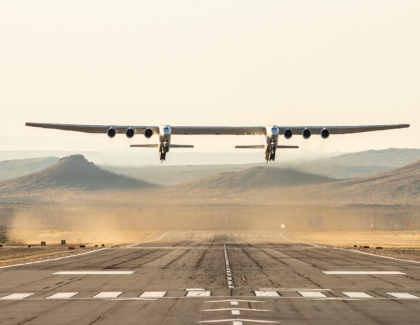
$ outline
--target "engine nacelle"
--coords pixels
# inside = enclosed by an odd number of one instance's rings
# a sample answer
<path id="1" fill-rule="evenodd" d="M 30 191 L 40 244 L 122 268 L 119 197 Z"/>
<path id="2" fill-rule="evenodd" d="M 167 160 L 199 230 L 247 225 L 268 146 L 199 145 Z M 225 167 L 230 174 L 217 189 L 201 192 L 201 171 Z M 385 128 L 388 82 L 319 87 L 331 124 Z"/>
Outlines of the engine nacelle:
<path id="1" fill-rule="evenodd" d="M 135 130 L 130 127 L 131 128 L 128 128 L 125 132 L 126 137 L 128 138 L 132 138 L 135 134 Z"/>
<path id="2" fill-rule="evenodd" d="M 329 137 L 330 133 L 328 129 L 324 128 L 325 129 L 322 129 L 320 134 L 323 139 L 327 139 Z"/>
<path id="3" fill-rule="evenodd" d="M 149 128 L 146 128 L 144 132 L 144 136 L 147 138 L 151 138 L 153 134 L 153 130 Z"/>
<path id="4" fill-rule="evenodd" d="M 287 128 L 284 132 L 284 136 L 286 139 L 290 139 L 293 135 L 293 134 L 292 130 L 288 129 Z"/>
<path id="5" fill-rule="evenodd" d="M 116 130 L 113 128 L 111 127 L 107 130 L 107 134 L 109 138 L 111 138 L 115 137 L 116 133 Z"/>
<path id="6" fill-rule="evenodd" d="M 312 133 L 311 133 L 310 129 L 306 128 L 302 131 L 302 135 L 304 139 L 308 139 L 310 138 Z"/>

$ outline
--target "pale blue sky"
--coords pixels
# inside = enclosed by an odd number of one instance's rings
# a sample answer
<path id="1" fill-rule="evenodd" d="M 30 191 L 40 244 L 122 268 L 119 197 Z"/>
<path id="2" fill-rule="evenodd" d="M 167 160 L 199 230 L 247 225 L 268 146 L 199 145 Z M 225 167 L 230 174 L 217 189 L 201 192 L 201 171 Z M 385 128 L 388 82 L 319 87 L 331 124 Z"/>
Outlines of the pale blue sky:
<path id="1" fill-rule="evenodd" d="M 104 135 L 93 135 L 29 128 L 24 126 L 25 121 L 67 123 L 155 125 L 163 124 L 182 125 L 324 125 L 412 123 L 411 129 L 359 135 L 335 136 L 325 141 L 316 136 L 306 141 L 297 136 L 284 143 L 301 145 L 303 151 L 352 151 L 393 147 L 420 147 L 419 111 L 420 105 L 420 1 L 261 1 L 156 1 L 30 1 L 0 1 L 0 137 L 0 150 L 43 149 L 91 150 L 126 151 L 129 143 L 152 143 L 141 136 L 135 136 L 133 140 L 121 139 L 110 140 Z M 174 137 L 173 143 L 194 143 L 198 150 L 233 150 L 235 144 L 262 144 L 261 137 L 197 137 Z M 26 137 L 26 142 L 15 137 Z"/>

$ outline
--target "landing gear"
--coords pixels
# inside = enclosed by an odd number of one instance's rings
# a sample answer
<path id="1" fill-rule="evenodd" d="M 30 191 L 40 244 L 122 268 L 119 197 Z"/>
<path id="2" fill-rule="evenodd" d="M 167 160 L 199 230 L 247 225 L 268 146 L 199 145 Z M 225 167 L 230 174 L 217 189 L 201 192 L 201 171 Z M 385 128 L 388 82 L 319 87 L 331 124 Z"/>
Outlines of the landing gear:
<path id="1" fill-rule="evenodd" d="M 271 146 L 271 150 L 269 158 L 269 161 L 275 161 L 275 156 L 276 150 L 275 145 L 272 141 Z"/>
<path id="2" fill-rule="evenodd" d="M 160 153 L 160 158 L 161 164 L 164 160 L 165 161 L 167 149 L 166 145 L 164 145 L 166 144 L 162 145 Z"/>

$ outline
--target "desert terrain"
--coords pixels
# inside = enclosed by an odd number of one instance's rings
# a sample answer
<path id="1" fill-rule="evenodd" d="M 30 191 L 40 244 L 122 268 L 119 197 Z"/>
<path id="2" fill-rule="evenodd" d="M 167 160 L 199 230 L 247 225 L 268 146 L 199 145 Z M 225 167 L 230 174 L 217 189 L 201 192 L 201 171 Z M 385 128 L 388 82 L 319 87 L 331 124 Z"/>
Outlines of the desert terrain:
<path id="1" fill-rule="evenodd" d="M 408 151 L 404 160 L 394 148 L 380 152 L 366 152 L 333 157 L 323 165 L 346 166 L 366 165 L 371 170 L 373 161 L 383 167 L 398 166 L 408 161 L 412 163 L 376 174 L 342 180 L 297 169 L 249 165 L 195 166 L 171 166 L 163 175 L 174 174 L 165 186 L 151 182 L 155 167 L 136 168 L 130 169 L 114 168 L 117 174 L 91 163 L 80 154 L 58 159 L 36 159 L 15 161 L 16 173 L 36 169 L 28 174 L 0 182 L 0 241 L 3 246 L 0 263 L 16 263 L 24 260 L 71 254 L 80 250 L 86 250 L 104 246 L 127 245 L 146 239 L 157 231 L 214 231 L 275 232 L 286 231 L 303 241 L 352 249 L 356 246 L 384 247 L 380 253 L 394 255 L 399 249 L 409 258 L 417 258 L 420 235 L 420 207 L 419 203 L 420 163 L 410 161 L 417 158 L 417 151 Z M 13 160 L 0 165 L 6 171 L 13 171 Z M 138 174 L 149 175 L 148 182 L 139 179 Z M 47 241 L 47 246 L 41 248 L 40 241 Z M 66 245 L 59 245 L 62 239 L 66 239 Z M 74 246 L 76 250 L 69 250 L 67 246 Z"/>

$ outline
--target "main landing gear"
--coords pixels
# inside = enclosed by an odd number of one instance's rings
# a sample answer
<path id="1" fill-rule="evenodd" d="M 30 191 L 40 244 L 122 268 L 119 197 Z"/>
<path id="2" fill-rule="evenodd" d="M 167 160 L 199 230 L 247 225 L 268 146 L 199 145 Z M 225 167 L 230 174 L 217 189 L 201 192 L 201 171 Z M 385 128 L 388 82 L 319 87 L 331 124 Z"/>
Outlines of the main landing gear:
<path id="1" fill-rule="evenodd" d="M 270 151 L 269 161 L 275 161 L 276 146 L 274 142 L 271 142 L 271 146 Z"/>
<path id="2" fill-rule="evenodd" d="M 166 151 L 166 146 L 162 146 L 161 149 L 160 156 L 160 158 L 161 164 L 164 160 L 165 162 L 166 155 L 167 149 Z"/>
<path id="3" fill-rule="evenodd" d="M 162 143 L 160 151 L 160 160 L 162 164 L 164 160 L 165 161 L 167 150 L 168 152 L 168 149 L 166 141 Z"/>

